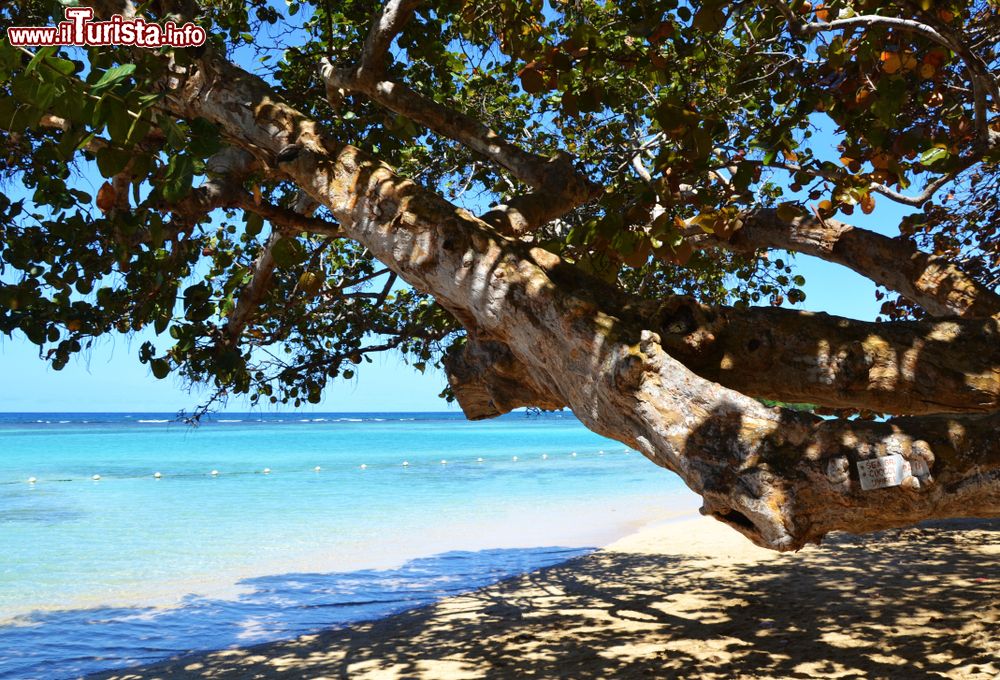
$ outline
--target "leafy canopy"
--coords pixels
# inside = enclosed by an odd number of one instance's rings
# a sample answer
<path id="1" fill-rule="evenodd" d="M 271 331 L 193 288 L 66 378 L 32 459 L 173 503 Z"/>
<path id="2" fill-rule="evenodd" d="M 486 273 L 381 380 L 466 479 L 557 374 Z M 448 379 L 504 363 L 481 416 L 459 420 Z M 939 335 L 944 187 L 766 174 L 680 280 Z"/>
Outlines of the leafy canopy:
<path id="1" fill-rule="evenodd" d="M 943 188 L 899 225 L 902 235 L 932 252 L 960 260 L 977 280 L 991 286 L 1000 275 L 997 150 L 983 141 L 999 129 L 995 100 L 978 109 L 976 73 L 965 55 L 901 24 L 873 22 L 839 29 L 830 23 L 870 14 L 926 24 L 980 61 L 982 71 L 997 73 L 998 12 L 992 3 L 939 0 L 882 2 L 837 0 L 824 5 L 674 0 L 446 0 L 419 4 L 392 46 L 386 75 L 434 101 L 480 121 L 505 139 L 542 156 L 569 152 L 577 169 L 600 188 L 588 201 L 529 237 L 598 276 L 651 298 L 682 292 L 709 303 L 778 304 L 802 302 L 804 281 L 783 258 L 701 246 L 697 232 L 725 241 L 739 227 L 743 210 L 776 205 L 781 215 L 847 216 L 913 197 L 938 180 Z M 16 48 L 0 41 L 0 168 L 7 188 L 0 198 L 0 332 L 25 335 L 57 370 L 103 335 L 152 329 L 155 337 L 138 352 L 158 379 L 172 374 L 212 387 L 214 398 L 246 393 L 252 402 L 317 402 L 331 378 L 353 378 L 356 366 L 378 351 L 398 349 L 421 371 L 463 336 L 462 327 L 427 296 L 403 286 L 358 244 L 333 236 L 309 236 L 240 205 L 195 215 L 178 207 L 213 175 L 210 159 L 230 144 L 207 120 L 180 120 L 167 112 L 163 54 L 126 48 Z M 323 57 L 344 68 L 357 62 L 374 18 L 370 0 L 202 1 L 192 19 L 209 30 L 210 45 L 174 51 L 182 65 L 214 49 L 263 77 L 290 103 L 325 124 L 335 137 L 370 152 L 475 213 L 528 191 L 521 181 L 462 145 L 354 93 L 332 107 L 317 68 Z M 0 24 L 45 26 L 62 20 L 64 2 L 32 0 L 0 8 Z M 298 189 L 259 171 L 237 179 L 256 202 L 291 209 Z M 274 267 L 236 339 L 227 329 L 270 241 Z M 922 314 L 906 300 L 888 298 L 882 312 L 892 319 Z M 163 20 L 160 1 L 138 7 L 149 20 Z"/>

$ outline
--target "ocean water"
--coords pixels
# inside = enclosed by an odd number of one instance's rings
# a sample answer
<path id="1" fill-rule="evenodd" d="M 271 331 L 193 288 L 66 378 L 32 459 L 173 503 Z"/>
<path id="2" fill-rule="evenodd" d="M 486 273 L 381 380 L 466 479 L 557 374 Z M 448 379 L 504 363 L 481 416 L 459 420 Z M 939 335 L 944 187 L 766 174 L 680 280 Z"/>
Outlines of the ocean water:
<path id="1" fill-rule="evenodd" d="M 645 523 L 697 506 L 675 477 L 624 446 L 589 432 L 571 414 L 514 415 L 472 424 L 457 413 L 225 414 L 193 429 L 164 414 L 0 414 L 0 678 L 62 678 L 158 660 L 189 652 L 287 638 L 324 628 L 384 616 L 583 554 Z"/>

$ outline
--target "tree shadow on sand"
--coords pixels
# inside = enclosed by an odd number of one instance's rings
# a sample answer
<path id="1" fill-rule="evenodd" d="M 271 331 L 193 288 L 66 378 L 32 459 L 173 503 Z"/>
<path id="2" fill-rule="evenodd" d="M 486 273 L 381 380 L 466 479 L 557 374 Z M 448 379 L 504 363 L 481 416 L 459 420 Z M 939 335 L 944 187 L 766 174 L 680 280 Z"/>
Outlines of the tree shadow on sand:
<path id="1" fill-rule="evenodd" d="M 635 677 L 760 678 L 995 678 L 1000 656 L 1000 583 L 996 570 L 1000 530 L 995 522 L 954 520 L 862 537 L 835 534 L 827 545 L 756 562 L 731 561 L 710 555 L 680 556 L 604 551 L 506 581 L 488 588 L 379 621 L 281 643 L 181 659 L 156 667 L 108 676 L 136 680 L 151 678 L 452 677 L 628 678 Z"/>
<path id="2" fill-rule="evenodd" d="M 586 553 L 593 549 L 541 547 L 471 551 L 453 551 L 411 560 L 397 568 L 323 573 L 287 573 L 244 579 L 231 597 L 189 596 L 177 607 L 107 607 L 34 612 L 0 627 L 0 678 L 52 680 L 158 661 L 195 652 L 290 638 L 359 621 L 376 619 L 419 607 Z"/>

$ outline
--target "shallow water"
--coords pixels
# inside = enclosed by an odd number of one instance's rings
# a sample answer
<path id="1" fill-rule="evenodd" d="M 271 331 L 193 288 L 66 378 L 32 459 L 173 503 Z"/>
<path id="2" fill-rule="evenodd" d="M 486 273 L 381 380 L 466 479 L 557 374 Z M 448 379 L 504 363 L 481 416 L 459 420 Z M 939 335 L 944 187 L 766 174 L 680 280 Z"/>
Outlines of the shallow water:
<path id="1" fill-rule="evenodd" d="M 528 418 L 519 413 L 484 423 L 470 423 L 455 414 L 226 414 L 194 431 L 163 414 L 0 414 L 0 677 L 64 677 L 158 659 L 186 651 L 284 638 L 325 627 L 376 617 L 557 561 L 622 535 L 641 522 L 692 505 L 676 478 L 619 444 L 591 433 L 569 415 Z"/>

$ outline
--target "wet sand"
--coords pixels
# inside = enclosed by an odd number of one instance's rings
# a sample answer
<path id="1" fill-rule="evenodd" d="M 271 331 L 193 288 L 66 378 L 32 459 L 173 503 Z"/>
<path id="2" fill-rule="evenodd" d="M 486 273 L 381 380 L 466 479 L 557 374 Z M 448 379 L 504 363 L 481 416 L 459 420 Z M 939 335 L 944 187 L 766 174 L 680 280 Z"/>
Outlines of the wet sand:
<path id="1" fill-rule="evenodd" d="M 384 619 L 287 641 L 185 657 L 147 667 L 92 676 L 117 679 L 188 678 L 589 678 L 942 678 L 1000 678 L 1000 521 L 952 520 L 867 536 L 833 535 L 821 546 L 812 546 L 792 555 L 758 549 L 732 530 L 711 519 L 697 518 L 651 525 L 590 555 L 517 577 L 484 589 Z"/>

